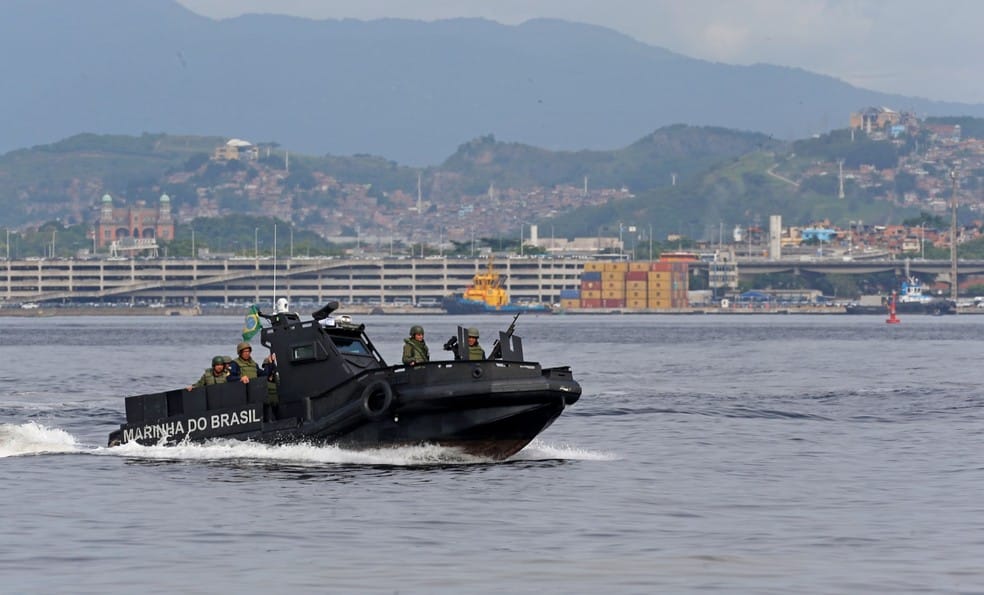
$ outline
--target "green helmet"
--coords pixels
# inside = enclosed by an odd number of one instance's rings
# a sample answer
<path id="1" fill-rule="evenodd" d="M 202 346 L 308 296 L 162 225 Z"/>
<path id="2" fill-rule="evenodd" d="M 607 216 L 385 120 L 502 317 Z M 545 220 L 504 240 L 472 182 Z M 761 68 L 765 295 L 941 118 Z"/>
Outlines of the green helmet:
<path id="1" fill-rule="evenodd" d="M 211 362 L 212 366 L 220 365 L 224 365 L 225 363 L 225 357 L 220 355 L 218 356 L 213 357 Z"/>
<path id="2" fill-rule="evenodd" d="M 418 325 L 415 325 L 410 328 L 409 334 L 411 338 L 415 335 L 418 334 L 424 334 L 424 330 L 422 326 Z"/>
<path id="3" fill-rule="evenodd" d="M 237 355 L 241 353 L 242 351 L 246 349 L 250 349 L 251 351 L 251 347 L 250 343 L 244 341 L 239 343 L 238 342 L 236 349 Z"/>
<path id="4" fill-rule="evenodd" d="M 474 337 L 475 338 L 479 338 L 479 332 L 477 328 L 471 327 L 467 329 L 467 337 L 470 338 Z"/>

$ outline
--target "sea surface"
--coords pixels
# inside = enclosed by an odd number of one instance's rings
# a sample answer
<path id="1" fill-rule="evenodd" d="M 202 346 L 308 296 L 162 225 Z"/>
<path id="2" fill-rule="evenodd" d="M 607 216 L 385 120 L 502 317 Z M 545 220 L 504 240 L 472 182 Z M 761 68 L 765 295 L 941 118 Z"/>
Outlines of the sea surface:
<path id="1" fill-rule="evenodd" d="M 234 442 L 178 447 L 105 447 L 108 433 L 124 420 L 123 396 L 185 386 L 197 379 L 214 354 L 231 354 L 242 326 L 242 317 L 0 318 L 0 593 L 782 593 L 984 593 L 984 316 L 908 316 L 889 326 L 881 316 L 731 315 L 521 316 L 516 333 L 524 337 L 527 358 L 548 366 L 571 365 L 584 395 L 531 445 L 507 462 L 466 460 L 432 446 L 362 452 L 300 446 L 274 447 Z M 362 317 L 383 356 L 396 361 L 410 324 L 423 323 L 434 356 L 458 324 L 479 327 L 486 338 L 509 323 L 508 317 Z"/>

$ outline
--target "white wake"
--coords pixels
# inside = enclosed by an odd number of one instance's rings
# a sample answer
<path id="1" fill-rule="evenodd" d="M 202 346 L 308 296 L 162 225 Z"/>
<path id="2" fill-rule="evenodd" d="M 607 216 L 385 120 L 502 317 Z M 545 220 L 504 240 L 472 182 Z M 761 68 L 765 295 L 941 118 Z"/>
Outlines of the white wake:
<path id="1" fill-rule="evenodd" d="M 54 453 L 79 452 L 80 448 L 75 438 L 69 433 L 57 428 L 49 428 L 35 422 L 30 422 L 22 424 L 0 424 L 0 458 L 15 456 Z"/>
<path id="2" fill-rule="evenodd" d="M 432 445 L 356 450 L 349 450 L 335 446 L 316 446 L 308 444 L 272 445 L 234 440 L 216 440 L 201 444 L 186 443 L 173 446 L 144 446 L 134 443 L 113 447 L 91 446 L 80 445 L 72 435 L 58 428 L 50 428 L 35 422 L 21 424 L 0 424 L 0 458 L 18 456 L 57 453 L 84 453 L 101 456 L 115 456 L 162 460 L 215 461 L 229 460 L 279 463 L 301 465 L 317 465 L 330 464 L 410 467 L 431 465 L 478 464 L 494 462 L 490 459 L 467 455 L 456 449 Z M 557 445 L 535 440 L 508 461 L 566 460 L 603 461 L 615 460 L 617 456 L 567 445 Z"/>

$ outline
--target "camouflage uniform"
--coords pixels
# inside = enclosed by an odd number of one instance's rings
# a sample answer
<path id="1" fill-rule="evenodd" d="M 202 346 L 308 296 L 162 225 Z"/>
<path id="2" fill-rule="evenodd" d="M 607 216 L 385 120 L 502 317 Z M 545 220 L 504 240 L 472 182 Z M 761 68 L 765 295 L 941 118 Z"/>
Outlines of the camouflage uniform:
<path id="1" fill-rule="evenodd" d="M 402 357 L 402 361 L 404 365 L 412 365 L 429 362 L 429 350 L 424 340 L 416 340 L 415 337 L 419 333 L 422 337 L 425 331 L 421 325 L 413 325 L 410 329 L 409 334 L 409 338 L 404 339 L 404 345 Z"/>
<path id="2" fill-rule="evenodd" d="M 483 360 L 487 358 L 484 351 L 478 343 L 479 333 L 476 328 L 469 328 L 467 331 L 467 338 L 476 338 L 475 345 L 467 345 L 467 360 Z"/>
<path id="3" fill-rule="evenodd" d="M 269 356 L 263 362 L 264 367 L 267 371 L 267 392 L 268 394 L 267 403 L 274 406 L 279 405 L 279 395 L 278 388 L 279 376 L 276 370 L 276 365 Z"/>
<path id="4" fill-rule="evenodd" d="M 414 339 L 408 338 L 404 340 L 404 344 L 402 360 L 405 365 L 411 365 L 421 363 L 429 362 L 429 351 L 428 347 L 424 341 L 418 341 Z"/>
<path id="5" fill-rule="evenodd" d="M 224 366 L 225 360 L 225 356 L 214 356 L 211 361 L 212 366 L 206 370 L 198 381 L 188 388 L 190 389 L 217 384 L 226 383 L 229 372 Z M 221 366 L 218 372 L 215 371 L 216 366 Z"/>
<path id="6" fill-rule="evenodd" d="M 205 386 L 226 383 L 228 373 L 224 370 L 218 374 L 215 373 L 213 368 L 207 368 L 199 380 L 192 385 L 193 388 L 197 388 Z"/>

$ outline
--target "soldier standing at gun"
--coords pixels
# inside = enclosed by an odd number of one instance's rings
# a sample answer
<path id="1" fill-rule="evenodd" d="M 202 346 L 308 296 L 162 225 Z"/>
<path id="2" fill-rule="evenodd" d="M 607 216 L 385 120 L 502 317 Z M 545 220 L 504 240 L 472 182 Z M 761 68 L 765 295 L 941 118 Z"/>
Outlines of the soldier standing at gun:
<path id="1" fill-rule="evenodd" d="M 497 339 L 494 343 L 488 359 L 493 360 L 502 358 L 502 347 L 501 340 Z M 500 333 L 501 337 L 508 341 L 513 335 L 515 331 L 515 326 L 519 317 L 522 312 L 517 312 L 507 330 L 504 334 Z"/>
<path id="2" fill-rule="evenodd" d="M 454 355 L 455 360 L 466 360 L 473 361 L 501 359 L 503 355 L 501 340 L 496 340 L 493 344 L 491 353 L 486 359 L 486 353 L 479 343 L 480 334 L 477 328 L 471 327 L 465 329 L 459 325 L 458 330 L 458 336 L 452 336 L 443 346 L 444 351 L 451 351 Z M 500 337 L 508 341 L 512 338 L 515 331 L 515 325 L 520 313 L 517 313 L 505 333 L 500 333 Z M 517 351 L 510 351 L 510 356 L 522 356 L 521 348 Z M 459 337 L 463 337 L 467 340 L 465 346 L 460 346 Z"/>

